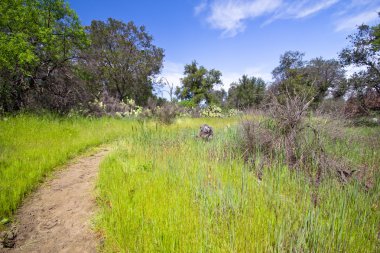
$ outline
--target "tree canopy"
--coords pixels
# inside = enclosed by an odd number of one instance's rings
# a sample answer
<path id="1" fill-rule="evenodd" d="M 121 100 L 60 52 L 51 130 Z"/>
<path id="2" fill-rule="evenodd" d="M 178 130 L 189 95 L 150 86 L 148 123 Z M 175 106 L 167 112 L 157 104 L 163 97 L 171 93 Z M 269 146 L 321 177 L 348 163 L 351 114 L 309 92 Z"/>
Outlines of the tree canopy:
<path id="1" fill-rule="evenodd" d="M 139 104 L 145 104 L 147 100 L 152 94 L 152 81 L 155 75 L 159 73 L 162 67 L 164 50 L 154 45 L 152 36 L 147 33 L 144 26 L 137 27 L 133 22 L 124 23 L 110 18 L 106 22 L 100 21 L 92 21 L 91 25 L 85 29 L 88 34 L 91 41 L 91 45 L 83 54 L 83 65 L 89 75 L 90 83 L 94 92 L 98 94 L 105 89 L 109 93 L 121 101 L 128 97 L 133 99 Z"/>
<path id="2" fill-rule="evenodd" d="M 180 99 L 185 100 L 191 100 L 197 105 L 203 101 L 208 104 L 212 103 L 216 99 L 213 95 L 213 90 L 215 86 L 222 84 L 221 78 L 222 74 L 220 71 L 214 69 L 208 70 L 203 66 L 198 66 L 198 62 L 194 61 L 190 64 L 185 65 L 184 69 L 184 73 L 185 77 L 181 79 L 182 86 L 177 88 L 176 94 Z"/>
<path id="3" fill-rule="evenodd" d="M 264 100 L 265 94 L 265 90 L 266 84 L 261 78 L 251 77 L 246 76 L 248 75 L 244 75 L 239 79 L 238 83 L 232 83 L 230 88 L 228 91 L 228 103 L 230 107 L 241 109 L 245 109 L 250 107 L 257 106 Z"/>
<path id="4" fill-rule="evenodd" d="M 284 94 L 287 96 L 300 95 L 306 96 L 314 99 L 314 104 L 318 104 L 331 92 L 336 97 L 342 96 L 346 89 L 346 84 L 345 71 L 337 60 L 333 59 L 329 59 L 327 60 L 320 57 L 312 59 L 309 61 L 303 60 L 304 53 L 296 51 L 287 51 L 280 57 L 279 66 L 274 69 L 272 73 L 273 77 L 275 80 L 272 90 L 274 90 L 276 95 L 280 97 Z"/>
<path id="5" fill-rule="evenodd" d="M 353 34 L 348 37 L 350 41 L 350 45 L 341 51 L 340 56 L 341 63 L 346 66 L 350 66 L 351 65 L 359 67 L 363 67 L 366 69 L 357 73 L 353 77 L 356 81 L 352 82 L 358 84 L 357 80 L 361 78 L 360 85 L 354 85 L 350 87 L 356 91 L 360 90 L 373 89 L 380 95 L 380 62 L 379 39 L 379 30 L 380 24 L 375 26 L 371 27 L 367 25 L 363 25 L 359 26 L 357 32 Z"/>
<path id="6" fill-rule="evenodd" d="M 5 0 L 0 2 L 0 91 L 1 107 L 6 111 L 18 110 L 28 102 L 26 97 L 31 90 L 38 95 L 44 90 L 48 88 L 51 83 L 49 79 L 57 69 L 62 69 L 78 56 L 78 52 L 87 45 L 87 41 L 86 36 L 77 16 L 64 0 Z"/>

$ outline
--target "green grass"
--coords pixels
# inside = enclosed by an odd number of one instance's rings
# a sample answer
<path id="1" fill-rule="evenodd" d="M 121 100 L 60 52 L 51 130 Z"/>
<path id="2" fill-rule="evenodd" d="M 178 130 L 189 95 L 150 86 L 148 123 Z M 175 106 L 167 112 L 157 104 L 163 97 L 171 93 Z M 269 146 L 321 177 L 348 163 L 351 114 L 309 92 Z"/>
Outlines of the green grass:
<path id="1" fill-rule="evenodd" d="M 150 122 L 142 125 L 132 121 L 107 118 L 95 119 L 75 118 L 71 119 L 49 116 L 20 115 L 0 121 L 0 219 L 10 218 L 25 196 L 39 185 L 54 169 L 91 147 L 116 140 L 115 149 L 102 163 L 97 185 L 98 201 L 100 210 L 95 220 L 96 228 L 104 237 L 103 251 L 108 252 L 379 252 L 380 206 L 379 145 L 376 139 L 380 128 L 345 128 L 345 136 L 336 139 L 324 136 L 327 151 L 338 158 L 345 159 L 358 168 L 364 166 L 370 169 L 369 177 L 373 182 L 373 188 L 366 192 L 362 184 L 355 181 L 343 185 L 334 179 L 326 179 L 321 182 L 318 192 L 318 205 L 314 206 L 312 198 L 314 190 L 305 174 L 293 172 L 280 163 L 264 170 L 263 181 L 258 181 L 254 166 L 243 163 L 238 146 L 237 119 L 180 119 L 170 127 Z M 202 123 L 207 123 L 214 127 L 216 137 L 208 143 L 195 137 Z"/>
<path id="2" fill-rule="evenodd" d="M 75 118 L 71 119 L 52 116 L 43 116 L 19 115 L 19 116 L 7 118 L 7 120 L 0 119 L 0 220 L 6 220 L 10 218 L 25 196 L 37 186 L 53 169 L 91 147 L 97 146 L 103 143 L 112 141 L 131 132 L 132 121 L 125 121 L 108 118 L 95 119 Z"/>
<path id="3" fill-rule="evenodd" d="M 116 150 L 102 163 L 98 184 L 98 200 L 101 210 L 96 219 L 96 226 L 105 238 L 102 250 L 106 252 L 380 252 L 380 243 L 378 238 L 380 219 L 380 176 L 374 177 L 374 188 L 368 192 L 356 181 L 343 185 L 334 179 L 325 179 L 319 186 L 319 203 L 315 208 L 311 197 L 314 190 L 310 185 L 306 176 L 293 172 L 281 165 L 265 169 L 263 180 L 259 182 L 252 167 L 247 166 L 241 160 L 235 147 L 237 135 L 232 119 L 204 120 L 181 120 L 171 127 L 148 126 L 135 129 L 132 135 L 126 139 L 118 142 Z M 368 147 L 363 143 L 347 143 L 343 140 L 335 143 L 332 141 L 327 143 L 328 151 L 339 156 L 344 155 L 357 164 L 367 161 L 374 167 L 379 160 L 378 156 L 379 148 Z M 204 142 L 194 137 L 200 124 L 205 122 L 215 127 L 216 138 L 210 142 Z M 348 134 L 371 135 L 371 129 L 348 129 Z"/>

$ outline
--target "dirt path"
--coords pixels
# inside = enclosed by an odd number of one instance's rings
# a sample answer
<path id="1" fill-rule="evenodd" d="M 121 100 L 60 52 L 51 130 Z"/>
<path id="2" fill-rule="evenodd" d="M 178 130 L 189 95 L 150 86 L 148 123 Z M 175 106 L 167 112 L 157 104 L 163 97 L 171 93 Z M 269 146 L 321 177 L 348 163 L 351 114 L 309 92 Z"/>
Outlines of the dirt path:
<path id="1" fill-rule="evenodd" d="M 34 193 L 28 198 L 17 213 L 16 218 L 17 223 L 16 227 L 17 235 L 15 239 L 15 247 L 12 249 L 0 249 L 0 252 L 55 252 L 96 252 L 97 241 L 96 236 L 90 229 L 90 221 L 96 209 L 96 205 L 94 195 L 94 184 L 100 163 L 103 157 L 107 154 L 108 150 L 103 148 L 97 153 L 93 155 L 75 160 L 64 169 L 56 173 L 53 179 L 45 183 Z"/>

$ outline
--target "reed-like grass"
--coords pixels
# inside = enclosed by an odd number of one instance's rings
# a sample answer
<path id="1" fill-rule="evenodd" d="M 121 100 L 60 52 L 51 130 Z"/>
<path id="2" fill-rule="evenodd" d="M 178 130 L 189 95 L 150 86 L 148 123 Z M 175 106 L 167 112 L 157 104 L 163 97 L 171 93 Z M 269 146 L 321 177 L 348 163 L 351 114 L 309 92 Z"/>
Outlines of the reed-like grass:
<path id="1" fill-rule="evenodd" d="M 278 165 L 265 169 L 262 181 L 258 181 L 254 168 L 244 163 L 239 157 L 235 144 L 238 136 L 230 119 L 209 120 L 182 120 L 169 127 L 163 127 L 156 125 L 135 128 L 131 136 L 119 142 L 115 151 L 102 163 L 98 184 L 99 202 L 101 210 L 96 220 L 97 229 L 104 235 L 104 244 L 101 249 L 107 252 L 379 252 L 380 248 L 378 236 L 380 220 L 379 193 L 380 177 L 375 177 L 374 188 L 366 192 L 360 184 L 354 181 L 344 185 L 332 178 L 323 180 L 318 189 L 318 205 L 314 206 L 312 198 L 313 189 L 305 175 L 293 172 L 284 166 Z M 215 138 L 210 142 L 205 142 L 195 138 L 199 124 L 205 122 L 215 127 Z M 366 159 L 355 155 L 356 149 L 348 150 L 346 155 L 358 163 Z M 332 141 L 328 148 L 339 155 L 339 147 L 335 150 Z M 364 152 L 370 160 L 377 160 L 369 152 Z"/>
<path id="2" fill-rule="evenodd" d="M 19 205 L 24 197 L 40 183 L 53 169 L 91 147 L 114 140 L 131 132 L 133 122 L 106 118 L 95 119 L 77 118 L 71 119 L 48 115 L 43 116 L 23 115 L 18 116 L 0 119 L 0 221 L 4 221 L 8 220 Z"/>

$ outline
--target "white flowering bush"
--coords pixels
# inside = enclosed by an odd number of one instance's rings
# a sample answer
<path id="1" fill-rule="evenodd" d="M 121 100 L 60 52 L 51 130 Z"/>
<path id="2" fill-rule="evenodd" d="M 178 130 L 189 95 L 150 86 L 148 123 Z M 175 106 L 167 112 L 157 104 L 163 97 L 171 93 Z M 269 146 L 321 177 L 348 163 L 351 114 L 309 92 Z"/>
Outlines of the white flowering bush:
<path id="1" fill-rule="evenodd" d="M 228 117 L 232 117 L 237 116 L 242 114 L 243 112 L 240 111 L 236 109 L 229 109 L 227 113 L 227 114 Z"/>
<path id="2" fill-rule="evenodd" d="M 221 108 L 215 105 L 211 105 L 201 110 L 200 113 L 202 117 L 223 117 L 222 110 Z"/>

